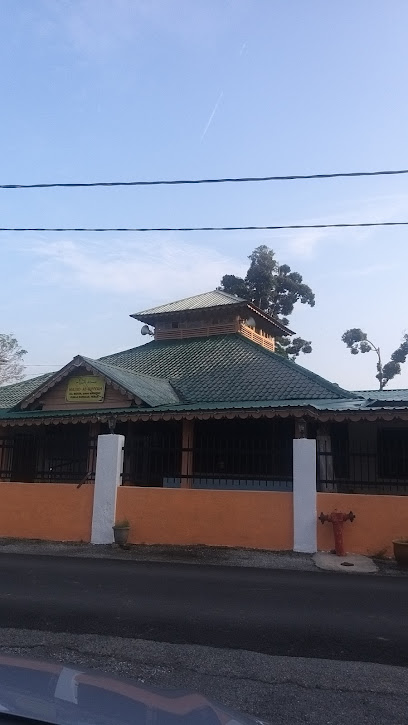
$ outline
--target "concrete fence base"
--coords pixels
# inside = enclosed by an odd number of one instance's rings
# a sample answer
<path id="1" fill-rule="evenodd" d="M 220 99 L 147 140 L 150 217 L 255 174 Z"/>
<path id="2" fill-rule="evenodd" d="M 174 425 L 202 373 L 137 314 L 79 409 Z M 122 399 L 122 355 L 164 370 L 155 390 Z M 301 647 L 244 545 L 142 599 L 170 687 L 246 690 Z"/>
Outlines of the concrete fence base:
<path id="1" fill-rule="evenodd" d="M 271 492 L 225 491 L 131 487 L 119 487 L 117 499 L 117 517 L 129 519 L 131 526 L 129 539 L 130 543 L 191 545 L 198 544 L 213 546 L 240 547 L 275 550 L 291 550 L 293 546 L 293 498 L 291 493 Z"/>
<path id="2" fill-rule="evenodd" d="M 53 483 L 0 483 L 0 537 L 57 541 L 90 541 L 94 486 L 90 484 L 85 485 L 78 489 L 76 485 Z"/>
<path id="3" fill-rule="evenodd" d="M 292 550 L 311 553 L 334 548 L 331 524 L 321 525 L 317 518 L 319 512 L 329 513 L 335 509 L 346 512 L 352 510 L 356 516 L 355 522 L 345 522 L 344 537 L 346 551 L 359 554 L 392 556 L 392 539 L 408 536 L 408 496 L 324 493 L 316 493 L 316 444 L 314 440 L 300 439 L 293 440 L 293 492 L 187 489 L 121 486 L 124 439 L 122 435 L 99 435 L 95 485 L 85 484 L 79 488 L 75 484 L 39 483 L 0 483 L 0 537 L 62 541 L 82 541 L 109 545 L 113 540 L 113 525 L 116 519 L 128 518 L 131 527 L 129 541 L 133 543 L 241 547 L 275 550 Z"/>

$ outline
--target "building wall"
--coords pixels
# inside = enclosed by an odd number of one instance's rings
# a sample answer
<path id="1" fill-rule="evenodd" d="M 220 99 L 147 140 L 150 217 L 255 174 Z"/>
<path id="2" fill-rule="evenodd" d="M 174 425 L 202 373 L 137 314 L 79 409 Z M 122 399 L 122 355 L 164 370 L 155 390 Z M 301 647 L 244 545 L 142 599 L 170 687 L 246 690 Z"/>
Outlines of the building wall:
<path id="1" fill-rule="evenodd" d="M 132 401 L 110 385 L 106 385 L 104 398 L 103 402 L 97 403 L 68 402 L 65 400 L 68 381 L 71 377 L 88 376 L 91 374 L 85 370 L 78 369 L 72 376 L 67 377 L 41 396 L 41 400 L 43 403 L 43 410 L 80 410 L 92 408 L 104 408 L 127 407 L 131 405 Z"/>
<path id="2" fill-rule="evenodd" d="M 243 547 L 276 550 L 291 550 L 293 546 L 293 498 L 291 493 L 251 491 L 218 491 L 183 489 L 160 489 L 122 486 L 118 489 L 116 516 L 118 520 L 126 518 L 131 522 L 129 543 L 192 545 L 199 544 L 212 546 Z"/>
<path id="3" fill-rule="evenodd" d="M 0 538 L 4 537 L 62 541 L 90 541 L 94 485 L 87 484 L 78 489 L 75 485 L 69 484 L 0 483 L 1 504 L 0 509 Z"/>
<path id="4" fill-rule="evenodd" d="M 357 518 L 351 523 L 347 521 L 344 525 L 344 540 L 346 552 L 375 556 L 374 555 L 392 556 L 392 540 L 397 538 L 408 537 L 408 496 L 323 493 L 317 493 L 317 513 L 329 513 L 336 509 L 346 513 L 353 511 Z M 318 550 L 328 551 L 334 548 L 332 526 L 329 522 L 322 525 L 318 520 L 317 525 L 317 532 Z"/>

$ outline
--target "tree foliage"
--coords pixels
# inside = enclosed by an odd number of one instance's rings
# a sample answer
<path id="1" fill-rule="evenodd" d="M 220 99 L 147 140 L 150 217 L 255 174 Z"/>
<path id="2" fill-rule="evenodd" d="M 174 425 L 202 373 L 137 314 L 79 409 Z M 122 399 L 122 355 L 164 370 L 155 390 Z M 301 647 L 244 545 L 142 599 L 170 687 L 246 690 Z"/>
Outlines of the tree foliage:
<path id="1" fill-rule="evenodd" d="M 343 332 L 342 340 L 350 350 L 351 354 L 356 355 L 360 353 L 365 353 L 373 351 L 377 354 L 377 363 L 376 367 L 377 371 L 376 377 L 379 382 L 379 387 L 381 391 L 388 382 L 401 372 L 401 366 L 406 360 L 408 356 L 408 333 L 404 334 L 400 346 L 392 353 L 390 361 L 384 364 L 382 362 L 380 348 L 369 340 L 366 333 L 359 328 L 352 328 Z"/>
<path id="2" fill-rule="evenodd" d="M 315 303 L 315 296 L 310 287 L 303 282 L 302 276 L 297 272 L 293 272 L 287 264 L 280 265 L 275 258 L 274 251 L 265 245 L 261 245 L 255 249 L 249 257 L 250 265 L 244 279 L 233 275 L 224 275 L 221 281 L 220 289 L 226 292 L 246 299 L 281 322 L 286 326 L 296 303 L 307 304 L 313 307 Z M 290 359 L 294 360 L 300 353 L 308 353 L 312 351 L 311 342 L 298 337 L 294 338 L 280 337 L 276 339 L 276 352 Z"/>
<path id="3" fill-rule="evenodd" d="M 22 379 L 24 368 L 24 366 L 22 359 L 27 351 L 21 348 L 16 338 L 11 334 L 0 333 L 0 385 L 15 382 Z"/>

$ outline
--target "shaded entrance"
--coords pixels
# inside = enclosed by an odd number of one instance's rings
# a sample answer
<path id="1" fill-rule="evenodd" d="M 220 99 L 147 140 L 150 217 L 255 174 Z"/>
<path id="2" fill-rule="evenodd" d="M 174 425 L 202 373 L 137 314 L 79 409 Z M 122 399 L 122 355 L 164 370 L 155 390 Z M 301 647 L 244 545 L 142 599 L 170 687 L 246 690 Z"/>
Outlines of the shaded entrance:
<path id="1" fill-rule="evenodd" d="M 294 433 L 294 420 L 248 419 L 201 420 L 189 421 L 189 436 L 183 435 L 183 421 L 123 423 L 117 426 L 116 432 L 125 435 L 123 484 L 128 485 L 171 488 L 185 487 L 189 488 L 292 491 L 292 444 Z"/>

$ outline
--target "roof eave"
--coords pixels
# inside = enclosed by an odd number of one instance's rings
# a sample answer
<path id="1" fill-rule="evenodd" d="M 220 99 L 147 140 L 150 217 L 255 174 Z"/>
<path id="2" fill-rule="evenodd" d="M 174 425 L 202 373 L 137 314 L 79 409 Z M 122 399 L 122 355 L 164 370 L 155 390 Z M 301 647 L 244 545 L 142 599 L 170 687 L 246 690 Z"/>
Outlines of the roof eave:
<path id="1" fill-rule="evenodd" d="M 162 405 L 155 408 L 143 407 L 129 408 L 96 409 L 68 411 L 0 411 L 0 426 L 40 425 L 46 422 L 67 423 L 96 422 L 105 422 L 113 417 L 122 422 L 130 420 L 170 420 L 224 418 L 270 417 L 297 418 L 305 416 L 321 422 L 332 421 L 346 421 L 355 422 L 363 420 L 373 421 L 398 419 L 408 421 L 408 406 L 402 409 L 372 409 L 351 407 L 339 410 L 324 406 L 320 408 L 311 401 L 304 403 L 298 400 L 284 401 L 280 404 L 276 401 L 254 401 L 247 404 L 215 403 L 206 407 L 198 404 Z"/>
<path id="2" fill-rule="evenodd" d="M 267 314 L 259 308 L 254 304 L 248 301 L 247 305 L 250 310 L 254 312 L 267 321 L 272 324 L 282 332 L 287 335 L 293 335 L 296 333 L 290 329 L 278 320 L 272 316 Z"/>
<path id="3" fill-rule="evenodd" d="M 202 307 L 179 311 L 171 311 L 155 313 L 134 313 L 129 315 L 130 317 L 146 324 L 150 324 L 154 326 L 156 321 L 174 318 L 176 315 L 178 318 L 185 317 L 191 318 L 199 313 L 203 314 L 226 309 L 248 309 L 256 314 L 272 325 L 284 335 L 292 335 L 296 333 L 290 329 L 278 320 L 272 316 L 267 314 L 251 302 L 243 300 L 238 300 L 234 303 L 230 303 L 227 305 L 214 305 L 210 307 Z"/>

